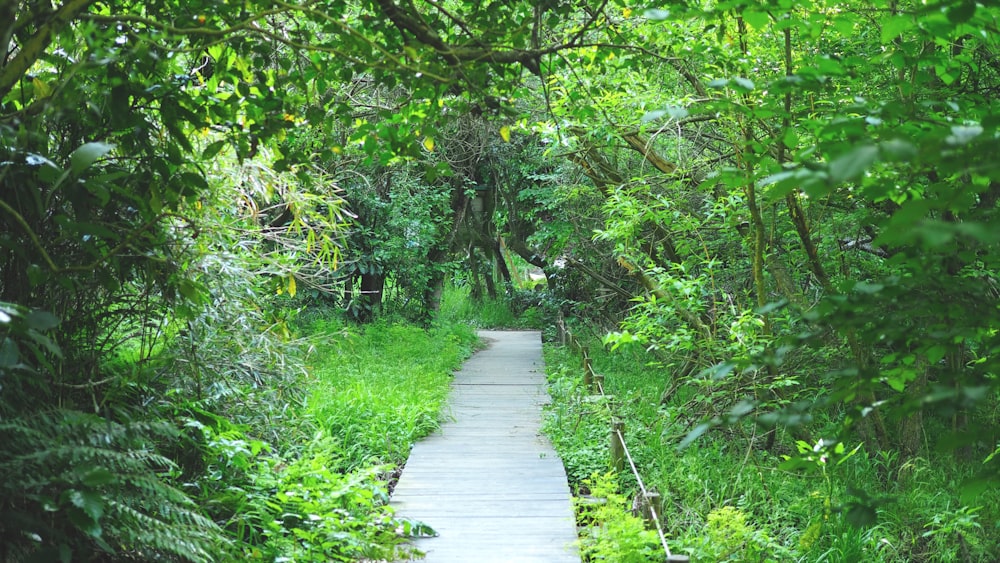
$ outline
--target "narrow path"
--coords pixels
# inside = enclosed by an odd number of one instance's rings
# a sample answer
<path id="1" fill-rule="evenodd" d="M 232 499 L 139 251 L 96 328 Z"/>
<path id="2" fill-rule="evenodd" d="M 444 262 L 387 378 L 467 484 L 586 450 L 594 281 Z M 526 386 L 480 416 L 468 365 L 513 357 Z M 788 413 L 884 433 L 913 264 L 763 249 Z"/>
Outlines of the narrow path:
<path id="1" fill-rule="evenodd" d="M 391 498 L 398 515 L 424 522 L 440 535 L 413 541 L 415 547 L 427 553 L 426 563 L 514 562 L 579 563 L 581 559 L 575 547 L 576 531 L 570 494 L 562 463 L 540 430 L 542 405 L 548 403 L 539 332 L 479 331 L 491 343 L 489 348 L 472 356 L 454 378 L 447 414 L 451 420 L 443 424 L 441 430 L 415 446 Z"/>

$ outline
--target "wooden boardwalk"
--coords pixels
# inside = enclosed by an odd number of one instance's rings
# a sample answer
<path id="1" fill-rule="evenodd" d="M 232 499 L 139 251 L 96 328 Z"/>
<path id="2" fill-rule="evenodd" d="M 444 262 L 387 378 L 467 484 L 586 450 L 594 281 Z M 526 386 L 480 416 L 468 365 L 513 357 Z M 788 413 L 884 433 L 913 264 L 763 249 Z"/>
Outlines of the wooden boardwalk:
<path id="1" fill-rule="evenodd" d="M 564 467 L 546 438 L 540 434 L 541 406 L 549 401 L 546 390 L 539 332 L 480 331 L 480 336 L 490 341 L 490 348 L 474 355 L 456 375 L 446 415 L 450 418 L 437 433 L 415 445 L 390 501 L 399 516 L 421 521 L 434 529 L 439 536 L 414 540 L 413 545 L 427 554 L 426 563 L 514 562 L 581 563 L 576 546 L 576 527 Z"/>

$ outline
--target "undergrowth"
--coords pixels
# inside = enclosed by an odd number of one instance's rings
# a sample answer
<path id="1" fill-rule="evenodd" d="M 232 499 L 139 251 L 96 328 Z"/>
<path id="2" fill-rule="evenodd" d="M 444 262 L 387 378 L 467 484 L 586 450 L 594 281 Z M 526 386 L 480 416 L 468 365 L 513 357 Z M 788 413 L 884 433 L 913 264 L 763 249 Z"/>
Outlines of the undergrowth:
<path id="1" fill-rule="evenodd" d="M 398 521 L 388 505 L 388 479 L 405 460 L 413 443 L 437 427 L 439 409 L 449 390 L 451 374 L 478 342 L 472 330 L 463 325 L 440 325 L 428 331 L 411 325 L 378 323 L 364 326 L 346 324 L 334 316 L 318 315 L 304 321 L 302 331 L 312 343 L 305 382 L 308 399 L 300 415 L 314 426 L 314 436 L 287 456 L 259 456 L 247 470 L 248 505 L 232 512 L 235 518 L 244 519 L 239 528 L 259 536 L 248 544 L 243 555 L 250 559 L 285 561 L 382 559 L 405 555 L 398 550 L 409 523 Z"/>
<path id="2" fill-rule="evenodd" d="M 548 308 L 545 302 L 546 295 L 542 292 L 526 291 L 516 291 L 513 295 L 472 299 L 468 287 L 449 284 L 445 288 L 438 316 L 438 320 L 449 323 L 462 323 L 483 329 L 499 328 L 540 329 L 546 325 L 546 312 Z"/>
<path id="3" fill-rule="evenodd" d="M 452 373 L 469 354 L 477 340 L 473 330 L 466 325 L 456 324 L 440 325 L 429 330 L 407 325 L 389 325 L 378 323 L 361 327 L 347 327 L 330 320 L 317 320 L 310 329 L 314 334 L 334 336 L 318 338 L 310 362 L 314 376 L 306 414 L 337 444 L 338 467 L 349 470 L 374 464 L 399 464 L 404 462 L 413 443 L 438 428 L 438 414 L 448 393 Z"/>
<path id="4" fill-rule="evenodd" d="M 661 561 L 662 549 L 640 557 L 641 549 L 625 548 L 643 537 L 634 527 L 633 499 L 638 487 L 628 470 L 608 481 L 611 408 L 626 424 L 626 441 L 647 487 L 662 494 L 667 539 L 674 553 L 687 553 L 695 561 L 990 561 L 1000 550 L 1000 495 L 988 490 L 971 499 L 960 496 L 959 482 L 976 472 L 975 464 L 943 454 L 939 458 L 915 457 L 901 462 L 894 453 L 868 451 L 862 446 L 815 455 L 813 465 L 792 470 L 779 467 L 790 453 L 815 446 L 780 431 L 773 449 L 764 448 L 761 432 L 751 425 L 724 427 L 703 436 L 684 449 L 677 446 L 699 420 L 689 413 L 691 396 L 677 392 L 661 404 L 665 383 L 656 370 L 645 365 L 641 352 L 606 354 L 598 343 L 590 347 L 596 372 L 606 375 L 604 384 L 610 400 L 597 397 L 583 387 L 579 356 L 566 348 L 546 347 L 546 361 L 552 399 L 544 427 L 564 462 L 572 487 L 578 495 L 603 496 L 599 509 L 578 502 L 578 519 L 587 526 L 581 542 L 589 561 Z M 868 524 L 860 527 L 851 522 L 861 516 L 871 516 Z M 617 548 L 636 555 L 627 558 L 610 555 Z M 872 515 L 858 514 L 872 505 L 877 507 Z"/>
<path id="5" fill-rule="evenodd" d="M 311 311 L 296 319 L 293 311 L 282 326 L 287 347 L 271 340 L 244 355 L 242 364 L 228 367 L 213 343 L 232 340 L 215 322 L 200 329 L 193 323 L 177 337 L 182 355 L 165 351 L 144 364 L 130 364 L 125 357 L 109 369 L 134 370 L 161 389 L 164 400 L 149 403 L 144 412 L 121 409 L 102 416 L 62 407 L 12 416 L 11 406 L 0 402 L 0 536 L 0 562 L 100 560 L 211 561 L 351 561 L 407 556 L 402 540 L 418 524 L 398 520 L 388 504 L 390 483 L 415 441 L 437 428 L 439 410 L 448 393 L 452 373 L 479 342 L 469 325 L 440 322 L 430 330 L 403 324 L 352 325 L 333 312 Z M 186 338 L 202 338 L 199 348 L 186 346 Z M 267 354 L 282 361 L 261 361 Z"/>

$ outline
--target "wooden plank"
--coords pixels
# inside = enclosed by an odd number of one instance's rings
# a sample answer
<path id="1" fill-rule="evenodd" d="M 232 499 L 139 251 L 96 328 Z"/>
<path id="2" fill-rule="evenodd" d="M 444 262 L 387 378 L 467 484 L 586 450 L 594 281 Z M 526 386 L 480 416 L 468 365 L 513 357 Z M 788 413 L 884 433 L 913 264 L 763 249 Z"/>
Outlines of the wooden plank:
<path id="1" fill-rule="evenodd" d="M 576 529 L 565 472 L 549 441 L 540 435 L 542 405 L 548 404 L 538 332 L 484 332 L 480 334 L 494 342 L 490 348 L 474 356 L 456 375 L 441 429 L 414 447 L 391 499 L 398 516 L 422 521 L 438 531 L 439 537 L 414 539 L 411 544 L 427 553 L 426 563 L 511 562 L 580 563 L 575 545 Z"/>
<path id="2" fill-rule="evenodd" d="M 433 499 L 423 497 L 422 501 L 397 501 L 397 511 L 404 513 L 420 513 L 422 521 L 433 527 L 439 518 L 456 517 L 465 518 L 486 518 L 495 519 L 498 512 L 505 514 L 509 518 L 573 518 L 566 512 L 566 498 L 542 501 L 537 500 L 525 501 L 512 501 L 505 499 L 482 500 L 463 503 L 461 514 L 456 514 L 453 508 L 445 506 Z"/>

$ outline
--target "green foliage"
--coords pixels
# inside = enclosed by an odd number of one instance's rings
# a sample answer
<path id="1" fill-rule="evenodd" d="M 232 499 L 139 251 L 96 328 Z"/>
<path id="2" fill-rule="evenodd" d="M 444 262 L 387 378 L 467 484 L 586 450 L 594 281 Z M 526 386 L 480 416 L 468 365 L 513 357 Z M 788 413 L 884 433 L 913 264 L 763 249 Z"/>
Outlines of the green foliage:
<path id="1" fill-rule="evenodd" d="M 549 292 L 517 294 L 470 308 L 452 297 L 434 330 L 451 359 L 471 344 L 471 331 L 454 333 L 449 318 L 490 326 L 538 326 L 571 311 L 595 323 L 624 359 L 609 383 L 638 443 L 689 445 L 691 454 L 636 447 L 638 457 L 677 484 L 692 535 L 743 519 L 756 545 L 773 541 L 805 558 L 928 558 L 930 552 L 973 559 L 996 551 L 984 522 L 996 521 L 998 368 L 997 209 L 1000 191 L 996 7 L 972 2 L 715 2 L 654 8 L 633 2 L 388 3 L 133 2 L 5 2 L 0 9 L 0 371 L 0 414 L 8 431 L 34 435 L 3 453 L 23 461 L 37 452 L 55 467 L 24 490 L 46 491 L 66 547 L 29 537 L 12 549 L 54 548 L 46 554 L 185 557 L 144 532 L 199 528 L 187 515 L 150 525 L 113 508 L 141 495 L 140 474 L 157 480 L 147 493 L 188 511 L 181 489 L 243 542 L 263 542 L 271 493 L 252 484 L 266 457 L 311 467 L 304 444 L 321 428 L 336 445 L 308 454 L 363 473 L 371 463 L 399 461 L 411 440 L 432 428 L 447 378 L 431 353 L 439 348 L 401 329 L 375 325 L 416 350 L 422 367 L 396 381 L 351 359 L 356 350 L 296 334 L 296 318 L 306 306 L 337 304 L 362 321 L 397 315 L 429 324 L 446 276 L 460 271 L 472 294 L 499 293 L 491 270 L 506 248 L 547 273 Z M 598 407 L 559 374 L 552 421 L 575 482 L 603 467 L 604 430 L 590 425 Z M 59 472 L 62 419 L 69 445 L 87 441 L 104 422 L 116 437 L 101 449 L 135 459 L 117 488 L 91 489 Z M 361 523 L 367 484 L 351 481 L 351 493 L 296 508 L 331 515 L 338 501 Z M 343 530 L 325 524 L 269 531 L 307 551 Z M 695 453 L 738 476 L 708 495 L 674 466 L 716 475 Z M 20 496 L 4 522 L 37 518 L 41 500 Z M 317 489 L 336 490 L 341 476 L 303 470 Z M 338 333 L 399 353 L 392 343 L 337 325 Z M 925 480 L 891 484 L 916 466 Z M 781 457 L 802 476 L 774 473 Z M 304 355 L 309 345 L 320 351 L 310 372 Z M 739 459 L 753 459 L 759 480 L 747 473 Z M 859 533 L 845 524 L 848 516 L 869 526 Z"/>
<path id="2" fill-rule="evenodd" d="M 169 484 L 169 475 L 177 466 L 169 459 L 157 453 L 154 444 L 172 437 L 173 428 L 163 423 L 134 422 L 120 424 L 98 416 L 67 410 L 55 410 L 5 421 L 0 426 L 0 489 L 3 499 L 0 533 L 4 538 L 4 560 L 40 560 L 67 561 L 88 557 L 92 554 L 141 549 L 152 558 L 176 558 L 188 561 L 214 561 L 224 556 L 231 543 L 213 521 L 205 517 L 189 497 Z"/>
<path id="3" fill-rule="evenodd" d="M 618 481 L 614 473 L 596 473 L 582 483 L 591 493 L 591 497 L 583 499 L 578 498 L 575 503 L 578 519 L 586 525 L 580 541 L 582 556 L 589 561 L 602 561 L 618 563 L 640 563 L 660 560 L 663 556 L 656 532 L 645 529 L 645 524 L 642 519 L 629 512 L 631 507 L 627 497 L 618 492 Z"/>
<path id="4" fill-rule="evenodd" d="M 297 459 L 288 464 L 272 461 L 259 467 L 253 484 L 260 491 L 274 491 L 265 501 L 251 508 L 259 511 L 264 541 L 261 547 L 248 548 L 248 556 L 270 560 L 303 560 L 356 561 L 362 558 L 379 558 L 390 557 L 401 536 L 397 531 L 398 522 L 392 517 L 384 482 L 379 479 L 384 468 L 373 467 L 343 474 L 336 469 L 340 464 L 332 456 L 337 449 L 333 441 L 317 440 Z"/>
<path id="5" fill-rule="evenodd" d="M 745 559 L 746 555 L 744 551 L 747 540 L 751 534 L 751 530 L 747 523 L 745 514 L 731 506 L 725 506 L 709 513 L 707 517 L 707 538 L 710 545 L 716 546 L 720 555 L 719 559 L 734 557 Z"/>
<path id="6" fill-rule="evenodd" d="M 983 527 L 978 521 L 978 513 L 982 507 L 974 507 L 962 506 L 955 510 L 946 510 L 935 514 L 932 520 L 925 524 L 926 531 L 921 537 L 936 539 L 932 543 L 932 548 L 941 560 L 964 558 L 969 559 L 972 551 L 977 553 L 981 550 L 977 537 Z"/>
<path id="7" fill-rule="evenodd" d="M 676 446 L 700 420 L 699 412 L 706 407 L 701 392 L 671 388 L 662 365 L 646 363 L 646 354 L 626 345 L 611 355 L 592 342 L 590 348 L 595 370 L 605 375 L 604 388 L 615 397 L 615 414 L 626 422 L 626 441 L 647 487 L 661 491 L 669 544 L 673 552 L 688 553 L 695 560 L 837 560 L 904 561 L 933 558 L 936 551 L 984 561 L 997 545 L 985 522 L 1000 510 L 1000 496 L 986 491 L 969 504 L 956 486 L 979 469 L 947 458 L 900 460 L 897 453 L 869 451 L 861 446 L 847 447 L 839 442 L 810 443 L 803 441 L 779 456 L 766 451 L 767 429 L 744 422 L 708 431 L 684 450 Z M 578 356 L 558 348 L 545 349 L 552 401 L 544 428 L 563 459 L 573 488 L 587 494 L 584 482 L 592 473 L 607 471 L 609 415 L 606 404 L 594 403 L 583 389 Z M 775 441 L 781 447 L 790 440 L 779 429 Z"/>
<path id="8" fill-rule="evenodd" d="M 550 438 L 563 463 L 571 486 L 582 492 L 586 491 L 585 480 L 595 474 L 607 472 L 610 462 L 608 440 L 610 420 L 607 406 L 601 400 L 584 395 L 578 370 L 567 366 L 568 356 L 564 351 L 547 346 L 545 350 L 549 394 L 553 399 L 543 422 L 543 430 Z"/>
<path id="9" fill-rule="evenodd" d="M 438 318 L 446 322 L 465 323 L 480 328 L 512 328 L 520 326 L 520 321 L 512 310 L 508 298 L 483 298 L 479 300 L 470 300 L 468 287 L 459 287 L 449 284 L 445 289 Z"/>
<path id="10" fill-rule="evenodd" d="M 360 332 L 344 328 L 340 339 L 317 343 L 315 355 L 311 359 L 316 379 L 311 386 L 308 414 L 330 437 L 339 443 L 340 468 L 354 469 L 382 463 L 401 464 L 406 459 L 413 442 L 438 428 L 440 411 L 449 391 L 452 372 L 471 351 L 477 339 L 470 328 L 460 325 L 446 325 L 426 331 L 414 326 L 377 324 L 361 327 Z M 328 334 L 341 328 L 318 322 L 312 330 L 320 334 Z"/>
<path id="11" fill-rule="evenodd" d="M 300 393 L 311 398 L 297 409 L 287 404 L 280 417 L 266 411 L 251 419 L 240 409 L 233 410 L 248 422 L 238 426 L 226 418 L 190 405 L 182 421 L 187 434 L 185 480 L 192 495 L 238 542 L 238 549 L 246 559 L 343 560 L 392 557 L 401 538 L 422 531 L 422 523 L 396 520 L 389 509 L 387 489 L 395 468 L 404 462 L 413 442 L 437 426 L 440 407 L 450 385 L 450 374 L 476 343 L 473 332 L 463 325 L 443 326 L 430 331 L 407 325 L 374 324 L 359 328 L 347 324 L 329 311 L 311 311 L 294 324 L 309 331 L 312 351 L 308 357 L 307 374 L 297 379 Z M 256 424 L 270 419 L 278 426 L 260 434 Z M 276 403 L 272 397 L 259 403 L 263 408 Z"/>

